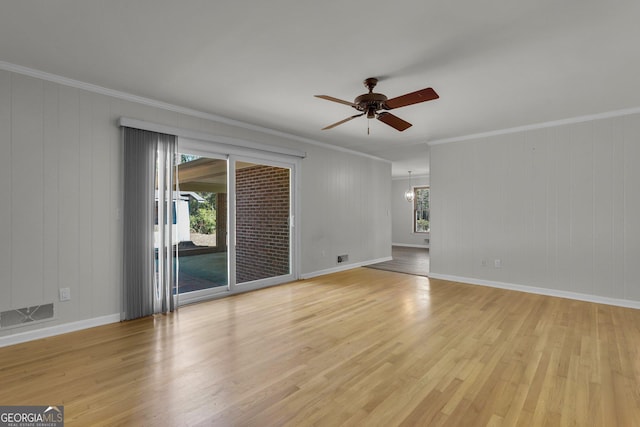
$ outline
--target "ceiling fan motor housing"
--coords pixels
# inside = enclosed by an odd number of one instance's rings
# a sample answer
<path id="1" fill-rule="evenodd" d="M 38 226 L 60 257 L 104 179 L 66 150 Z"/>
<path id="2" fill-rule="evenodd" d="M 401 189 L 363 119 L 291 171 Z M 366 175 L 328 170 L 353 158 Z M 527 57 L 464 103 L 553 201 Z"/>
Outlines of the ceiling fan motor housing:
<path id="1" fill-rule="evenodd" d="M 360 111 L 366 112 L 367 118 L 372 119 L 376 117 L 376 112 L 381 109 L 386 108 L 385 103 L 388 99 L 385 95 L 378 93 L 373 93 L 373 88 L 377 85 L 378 79 L 373 77 L 371 77 L 364 80 L 364 85 L 369 91 L 369 93 L 363 94 L 354 99 L 355 108 Z"/>
<path id="2" fill-rule="evenodd" d="M 359 96 L 354 100 L 355 108 L 360 111 L 367 112 L 367 118 L 375 118 L 375 112 L 381 109 L 385 108 L 385 102 L 387 101 L 387 97 L 385 95 L 378 93 L 371 93 L 364 94 Z"/>

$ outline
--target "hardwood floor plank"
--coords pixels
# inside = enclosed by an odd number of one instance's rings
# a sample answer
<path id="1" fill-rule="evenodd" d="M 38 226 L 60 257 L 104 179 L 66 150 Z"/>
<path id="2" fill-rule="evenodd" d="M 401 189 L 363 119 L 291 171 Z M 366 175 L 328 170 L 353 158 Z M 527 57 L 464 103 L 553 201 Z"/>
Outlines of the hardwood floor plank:
<path id="1" fill-rule="evenodd" d="M 623 308 L 430 279 L 423 277 L 364 268 L 352 270 L 184 307 L 175 313 L 95 328 L 0 349 L 0 405 L 64 404 L 67 426 L 183 426 L 238 425 L 248 426 L 425 425 L 433 426 L 640 425 L 640 311 Z"/>

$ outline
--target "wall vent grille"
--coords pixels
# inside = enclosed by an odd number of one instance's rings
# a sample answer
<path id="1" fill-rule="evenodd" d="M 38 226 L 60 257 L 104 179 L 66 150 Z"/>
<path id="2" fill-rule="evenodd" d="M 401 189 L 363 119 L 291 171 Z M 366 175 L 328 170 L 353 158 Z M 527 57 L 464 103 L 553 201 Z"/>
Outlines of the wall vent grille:
<path id="1" fill-rule="evenodd" d="M 0 328 L 22 326 L 50 319 L 54 317 L 54 306 L 53 302 L 48 304 L 39 305 L 0 312 Z"/>

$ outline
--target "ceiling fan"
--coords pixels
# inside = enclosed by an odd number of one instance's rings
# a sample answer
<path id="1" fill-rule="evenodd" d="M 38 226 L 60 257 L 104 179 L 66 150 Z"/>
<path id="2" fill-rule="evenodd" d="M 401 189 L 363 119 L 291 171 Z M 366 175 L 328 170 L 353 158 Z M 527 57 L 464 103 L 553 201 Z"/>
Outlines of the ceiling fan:
<path id="1" fill-rule="evenodd" d="M 346 101 L 333 97 L 325 95 L 315 95 L 315 97 L 351 106 L 362 113 L 357 114 L 327 126 L 321 130 L 328 130 L 347 122 L 355 118 L 365 115 L 369 119 L 375 118 L 399 131 L 403 131 L 412 126 L 412 124 L 392 114 L 382 110 L 390 110 L 422 102 L 438 99 L 439 95 L 431 88 L 427 88 L 389 99 L 385 95 L 378 93 L 374 93 L 373 89 L 378 82 L 378 78 L 368 78 L 364 80 L 364 85 L 368 88 L 369 92 L 356 97 L 353 102 Z"/>

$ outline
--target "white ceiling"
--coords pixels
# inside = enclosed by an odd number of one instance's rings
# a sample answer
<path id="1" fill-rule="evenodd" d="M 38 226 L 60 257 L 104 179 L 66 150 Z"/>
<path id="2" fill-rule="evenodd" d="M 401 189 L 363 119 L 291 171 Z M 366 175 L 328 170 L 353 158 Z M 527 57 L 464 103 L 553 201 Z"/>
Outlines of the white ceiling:
<path id="1" fill-rule="evenodd" d="M 426 142 L 640 106 L 638 83 L 640 72 L 640 1 L 544 0 L 531 1 L 335 0 L 199 0 L 56 0 L 22 1 L 0 0 L 0 60 L 77 80 L 257 125 L 394 160 L 394 175 L 428 173 Z M 393 111 L 414 126 L 401 133 L 376 120 L 369 121 L 371 134 L 367 136 L 367 120 L 362 117 L 325 132 L 320 128 L 356 113 L 350 107 L 312 97 L 321 93 L 350 101 L 365 90 L 362 81 L 369 76 L 381 79 L 376 90 L 391 97 L 433 86 L 441 99 Z"/>

